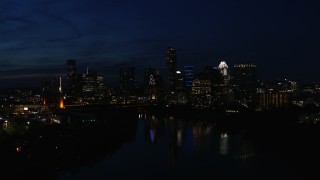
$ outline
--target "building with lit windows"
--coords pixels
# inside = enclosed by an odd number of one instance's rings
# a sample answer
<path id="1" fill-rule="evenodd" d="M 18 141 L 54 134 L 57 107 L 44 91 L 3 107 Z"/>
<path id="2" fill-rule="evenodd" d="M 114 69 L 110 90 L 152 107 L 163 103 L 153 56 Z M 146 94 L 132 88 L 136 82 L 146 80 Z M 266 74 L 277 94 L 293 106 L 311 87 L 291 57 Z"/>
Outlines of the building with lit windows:
<path id="1" fill-rule="evenodd" d="M 179 104 L 186 104 L 188 102 L 187 97 L 187 91 L 185 82 L 185 78 L 183 72 L 182 72 L 178 70 L 176 73 L 177 81 L 177 88 L 175 96 L 176 96 L 177 102 Z M 192 87 L 191 85 L 190 90 Z"/>
<path id="2" fill-rule="evenodd" d="M 177 88 L 177 80 L 176 75 L 177 67 L 176 50 L 174 47 L 169 47 L 167 48 L 166 57 L 166 63 L 167 71 L 168 85 L 168 89 L 170 93 L 173 92 L 175 92 Z"/>
<path id="3" fill-rule="evenodd" d="M 249 108 L 255 108 L 257 104 L 257 93 L 256 95 L 257 88 L 256 67 L 256 65 L 252 63 L 240 63 L 234 65 L 233 83 L 234 87 L 233 89 L 234 95 L 235 100 L 239 103 Z"/>
<path id="4" fill-rule="evenodd" d="M 100 98 L 98 99 L 102 99 L 105 95 L 106 89 L 104 82 L 104 76 L 102 75 L 97 74 L 97 92 L 96 96 Z"/>
<path id="5" fill-rule="evenodd" d="M 210 80 L 204 79 L 199 79 L 197 78 L 193 80 L 192 93 L 193 95 L 197 95 L 210 94 L 211 92 L 211 85 Z"/>
<path id="6" fill-rule="evenodd" d="M 266 93 L 259 93 L 258 96 L 259 106 L 261 109 L 265 109 L 282 108 L 287 107 L 289 104 L 289 100 L 290 94 L 289 94 L 285 92 L 268 92 Z"/>
<path id="7" fill-rule="evenodd" d="M 223 76 L 223 74 L 219 68 L 211 65 L 212 66 L 206 66 L 204 71 L 207 75 L 209 80 L 210 80 L 211 86 L 212 102 L 213 106 L 217 107 L 221 107 L 222 106 L 228 102 L 230 102 L 234 101 L 233 96 L 232 87 L 231 89 L 231 84 L 229 83 L 230 75 L 228 74 L 228 70 L 224 70 L 226 75 L 228 76 Z"/>
<path id="8" fill-rule="evenodd" d="M 148 67 L 150 68 L 145 68 L 144 71 L 144 89 L 145 87 L 146 91 L 149 91 L 147 90 L 150 84 L 150 76 L 152 75 L 153 77 L 158 76 L 160 76 L 160 71 L 156 68 L 152 68 Z"/>
<path id="9" fill-rule="evenodd" d="M 183 66 L 183 76 L 185 87 L 187 92 L 190 92 L 192 89 L 192 81 L 194 80 L 195 76 L 194 71 L 194 67 L 192 66 Z"/>
<path id="10" fill-rule="evenodd" d="M 192 92 L 191 90 L 192 98 L 192 105 L 195 107 L 202 108 L 206 108 L 210 106 L 211 106 L 212 102 L 211 83 L 211 82 L 208 78 L 207 74 L 202 72 L 203 73 L 198 73 L 192 83 Z"/>
<path id="11" fill-rule="evenodd" d="M 230 78 L 228 68 L 228 66 L 225 61 L 221 61 L 219 65 L 218 64 L 218 69 L 219 69 L 222 76 L 223 76 L 224 84 L 227 84 L 228 83 Z"/>
<path id="12" fill-rule="evenodd" d="M 155 102 L 162 101 L 164 97 L 164 85 L 163 80 L 158 69 L 154 68 L 145 68 L 144 77 L 144 86 L 145 92 L 150 102 Z"/>

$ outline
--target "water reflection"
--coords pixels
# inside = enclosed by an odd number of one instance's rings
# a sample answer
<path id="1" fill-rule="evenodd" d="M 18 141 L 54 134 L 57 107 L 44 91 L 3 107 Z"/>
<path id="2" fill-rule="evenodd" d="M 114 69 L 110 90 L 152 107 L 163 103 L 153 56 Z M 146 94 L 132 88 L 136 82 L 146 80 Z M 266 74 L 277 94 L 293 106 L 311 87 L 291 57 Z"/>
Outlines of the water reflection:
<path id="1" fill-rule="evenodd" d="M 219 145 L 220 149 L 220 154 L 223 155 L 227 155 L 228 153 L 228 139 L 229 141 L 228 135 L 227 133 L 223 133 L 221 134 L 220 135 L 220 147 Z"/>
<path id="2" fill-rule="evenodd" d="M 147 119 L 142 118 L 145 120 L 147 120 L 145 123 L 145 130 L 146 136 L 145 134 L 148 143 L 152 144 L 157 143 L 158 140 L 161 135 L 162 133 L 163 135 L 164 126 L 163 122 L 159 122 L 159 120 L 156 116 L 152 115 L 150 117 L 149 115 Z M 142 116 L 145 117 L 147 116 Z"/>
<path id="3" fill-rule="evenodd" d="M 188 120 L 178 119 L 171 116 L 159 118 L 153 115 L 149 115 L 147 119 L 141 118 L 144 116 L 140 115 L 140 123 L 144 123 L 146 131 L 147 143 L 155 143 L 162 140 L 163 141 L 168 142 L 169 165 L 174 166 L 180 154 L 208 153 L 212 155 L 224 157 L 229 155 L 231 157 L 235 160 L 246 160 L 255 157 L 254 150 L 249 144 L 242 132 L 234 132 L 228 133 L 225 128 L 217 127 L 214 121 L 196 120 Z M 232 147 L 232 151 L 228 150 Z"/>
<path id="4" fill-rule="evenodd" d="M 177 131 L 177 146 L 180 147 L 181 147 L 182 143 L 182 131 L 183 130 L 179 129 Z"/>
<path id="5" fill-rule="evenodd" d="M 76 112 L 55 119 L 60 122 L 44 126 L 37 124 L 31 123 L 28 130 L 25 129 L 25 123 L 10 123 L 1 129 L 2 136 L 0 153 L 7 155 L 2 157 L 2 167 L 0 172 L 6 175 L 12 175 L 11 179 L 19 179 L 29 177 L 40 179 L 127 179 L 131 178 L 150 179 L 202 179 L 206 178 L 215 179 L 265 179 L 260 173 L 265 173 L 273 174 L 273 164 L 278 162 L 270 162 L 263 159 L 248 139 L 245 131 L 232 129 L 218 124 L 213 120 L 183 119 L 171 116 L 150 114 L 144 110 L 134 114 L 122 113 L 115 116 L 110 116 L 106 113 L 93 113 L 83 114 Z M 15 173 L 11 174 L 13 168 Z"/>
<path id="6" fill-rule="evenodd" d="M 238 140 L 236 144 L 236 158 L 242 160 L 242 161 L 246 161 L 251 159 L 255 159 L 256 158 L 256 154 L 254 148 L 252 144 L 242 136 L 238 136 L 236 137 Z"/>

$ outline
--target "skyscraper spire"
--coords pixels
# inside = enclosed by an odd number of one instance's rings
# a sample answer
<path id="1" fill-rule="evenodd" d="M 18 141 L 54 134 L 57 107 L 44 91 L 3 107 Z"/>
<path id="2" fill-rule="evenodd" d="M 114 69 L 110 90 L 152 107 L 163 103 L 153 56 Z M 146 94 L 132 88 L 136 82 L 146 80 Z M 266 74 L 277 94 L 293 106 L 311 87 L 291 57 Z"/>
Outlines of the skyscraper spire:
<path id="1" fill-rule="evenodd" d="M 222 75 L 224 80 L 224 84 L 227 84 L 229 80 L 228 67 L 228 66 L 225 61 L 222 60 L 219 65 L 218 68 L 220 71 L 221 75 Z"/>
<path id="2" fill-rule="evenodd" d="M 223 76 L 227 76 L 228 74 L 228 67 L 225 61 L 221 61 L 218 67 L 220 71 Z"/>
<path id="3" fill-rule="evenodd" d="M 62 90 L 62 79 L 60 75 L 59 80 L 59 91 L 61 94 Z"/>

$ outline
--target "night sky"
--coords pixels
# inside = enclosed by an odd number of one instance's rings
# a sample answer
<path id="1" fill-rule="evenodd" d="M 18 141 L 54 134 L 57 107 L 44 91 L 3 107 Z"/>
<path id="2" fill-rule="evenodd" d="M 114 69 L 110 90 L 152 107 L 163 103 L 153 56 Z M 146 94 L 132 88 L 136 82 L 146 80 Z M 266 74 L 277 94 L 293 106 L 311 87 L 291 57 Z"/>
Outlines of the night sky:
<path id="1" fill-rule="evenodd" d="M 320 22 L 319 3 L 314 0 L 255 0 L 249 1 L 243 0 L 164 0 L 158 1 L 146 0 L 0 0 L 0 77 L 1 87 L 40 86 L 40 80 L 44 77 L 64 76 L 66 72 L 65 66 L 67 59 L 77 59 L 78 73 L 84 73 L 87 66 L 106 76 L 106 85 L 118 84 L 119 67 L 126 65 L 134 65 L 136 69 L 139 83 L 145 67 L 159 67 L 162 75 L 166 76 L 165 65 L 165 54 L 168 46 L 174 46 L 177 50 L 178 67 L 185 65 L 194 65 L 196 71 L 201 71 L 205 65 L 216 65 L 224 59 L 231 68 L 235 62 L 250 61 L 257 64 L 258 75 L 259 79 L 266 80 L 281 78 L 287 78 L 300 81 L 319 80 L 320 74 Z"/>

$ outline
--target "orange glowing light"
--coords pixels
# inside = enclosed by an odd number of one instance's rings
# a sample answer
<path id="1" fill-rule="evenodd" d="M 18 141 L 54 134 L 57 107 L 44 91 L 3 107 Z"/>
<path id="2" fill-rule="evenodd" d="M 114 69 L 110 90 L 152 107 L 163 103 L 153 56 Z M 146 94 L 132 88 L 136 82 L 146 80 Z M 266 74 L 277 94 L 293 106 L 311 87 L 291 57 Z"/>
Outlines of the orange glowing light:
<path id="1" fill-rule="evenodd" d="M 17 147 L 16 150 L 17 154 L 18 153 L 22 151 L 22 148 L 21 147 Z"/>
<path id="2" fill-rule="evenodd" d="M 46 101 L 47 100 L 43 99 L 43 105 L 46 105 Z"/>
<path id="3" fill-rule="evenodd" d="M 62 98 L 60 99 L 59 108 L 63 109 L 64 107 L 64 103 Z"/>

